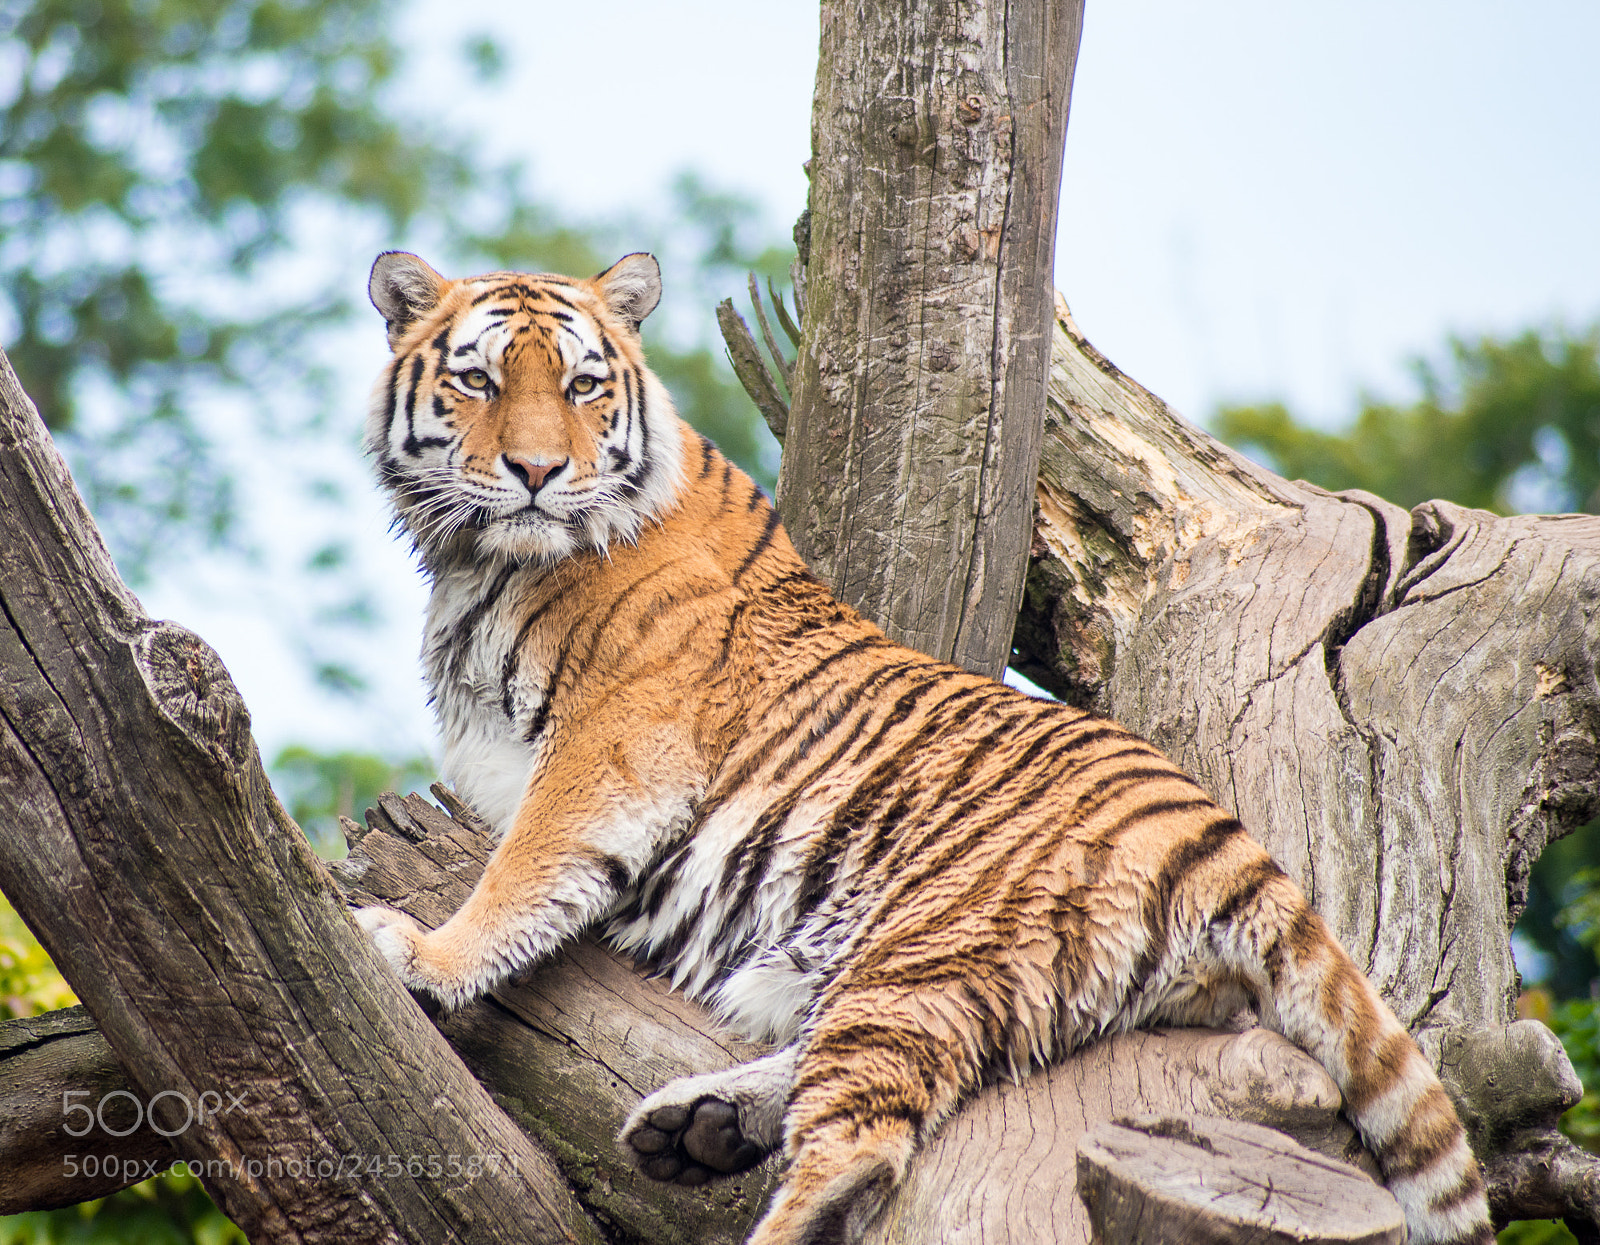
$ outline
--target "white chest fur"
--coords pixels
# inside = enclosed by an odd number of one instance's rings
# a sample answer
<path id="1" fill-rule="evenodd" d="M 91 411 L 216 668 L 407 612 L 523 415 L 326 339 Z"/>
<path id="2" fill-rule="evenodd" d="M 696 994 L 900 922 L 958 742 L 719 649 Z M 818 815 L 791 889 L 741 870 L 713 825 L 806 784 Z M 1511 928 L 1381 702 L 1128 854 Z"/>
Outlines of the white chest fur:
<path id="1" fill-rule="evenodd" d="M 532 727 L 545 698 L 545 671 L 531 668 L 525 655 L 511 652 L 519 631 L 520 572 L 494 566 L 481 566 L 445 574 L 434 583 L 424 636 L 423 663 L 443 741 L 442 776 L 501 834 L 505 833 L 523 797 L 540 750 L 540 737 Z"/>

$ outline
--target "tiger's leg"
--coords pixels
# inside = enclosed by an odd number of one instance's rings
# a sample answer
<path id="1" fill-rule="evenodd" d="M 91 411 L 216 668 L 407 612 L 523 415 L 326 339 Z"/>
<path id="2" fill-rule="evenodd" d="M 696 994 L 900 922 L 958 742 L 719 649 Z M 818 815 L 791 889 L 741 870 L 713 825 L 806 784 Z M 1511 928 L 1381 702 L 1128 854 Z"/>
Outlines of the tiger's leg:
<path id="1" fill-rule="evenodd" d="M 711 1074 L 678 1078 L 640 1101 L 620 1131 L 619 1141 L 640 1171 L 654 1179 L 692 1186 L 754 1167 L 781 1144 L 784 1110 L 794 1084 L 799 1047 L 793 1044 L 769 1056 Z"/>
<path id="2" fill-rule="evenodd" d="M 935 1037 L 937 1011 L 913 991 L 869 989 L 854 990 L 827 1002 L 799 1056 L 793 1093 L 785 1120 L 787 1167 L 771 1207 L 750 1238 L 750 1245 L 846 1245 L 859 1239 L 905 1174 L 915 1150 L 977 1082 L 976 1063 L 961 1036 Z"/>
<path id="3" fill-rule="evenodd" d="M 463 906 L 439 928 L 428 932 L 407 915 L 377 906 L 359 909 L 353 915 L 406 986 L 430 994 L 452 1009 L 471 1001 L 521 969 L 548 956 L 606 912 L 647 863 L 660 832 L 687 813 L 701 767 L 692 742 L 669 720 L 653 731 L 640 729 L 627 741 L 608 742 L 603 736 L 588 747 L 561 746 L 536 772 L 510 826 Z M 652 694 L 647 682 L 631 696 Z M 632 708 L 619 697 L 619 713 Z M 633 721 L 651 720 L 637 712 Z"/>
<path id="4" fill-rule="evenodd" d="M 1345 1111 L 1377 1159 L 1387 1185 L 1403 1208 L 1412 1245 L 1482 1243 L 1493 1240 L 1481 1175 L 1456 1112 L 1426 1057 L 1304 898 L 1298 887 L 1258 847 L 1254 858 L 1222 871 L 1196 870 L 1188 898 L 1175 896 L 1175 914 L 1190 902 L 1206 927 L 1206 942 L 1221 964 L 1233 969 L 1254 995 L 1261 1020 L 1307 1051 L 1330 1071 L 1345 1098 Z"/>

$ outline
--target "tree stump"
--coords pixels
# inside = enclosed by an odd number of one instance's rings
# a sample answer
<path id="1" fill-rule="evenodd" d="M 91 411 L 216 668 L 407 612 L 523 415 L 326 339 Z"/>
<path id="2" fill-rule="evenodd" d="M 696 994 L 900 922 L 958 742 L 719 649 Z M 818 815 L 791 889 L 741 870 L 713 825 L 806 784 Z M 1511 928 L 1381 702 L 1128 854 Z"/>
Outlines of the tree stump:
<path id="1" fill-rule="evenodd" d="M 1079 1142 L 1077 1163 L 1080 1193 L 1089 1211 L 1092 1243 L 1105 1245 L 1400 1245 L 1406 1234 L 1403 1213 L 1394 1197 L 1359 1170 L 1306 1149 L 1282 1134 L 1257 1125 L 1194 1115 L 1142 1115 L 1099 1125 Z"/>

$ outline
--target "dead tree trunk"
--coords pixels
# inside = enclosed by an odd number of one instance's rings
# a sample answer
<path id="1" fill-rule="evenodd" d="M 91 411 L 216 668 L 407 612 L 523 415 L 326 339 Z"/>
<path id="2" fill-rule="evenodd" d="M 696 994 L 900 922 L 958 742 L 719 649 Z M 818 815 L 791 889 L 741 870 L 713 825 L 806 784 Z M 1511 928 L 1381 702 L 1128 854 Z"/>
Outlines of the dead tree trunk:
<path id="1" fill-rule="evenodd" d="M 1336 494 L 1271 475 L 1186 423 L 1093 350 L 1061 304 L 1032 568 L 1016 641 L 1024 670 L 1061 696 L 1118 718 L 1161 744 L 1262 839 L 1288 869 L 1441 1068 L 1490 1171 L 1492 1201 L 1498 1214 L 1567 1215 L 1594 1230 L 1596 1166 L 1553 1132 L 1577 1080 L 1557 1041 L 1539 1026 L 1512 1026 L 1517 985 L 1508 934 L 1525 901 L 1528 870 L 1545 845 L 1600 812 L 1600 519 L 1579 515 L 1502 517 L 1432 501 L 1409 513 L 1367 493 Z M 1539 1106 L 1504 1087 L 1529 1086 Z"/>
<path id="2" fill-rule="evenodd" d="M 1028 542 L 1050 337 L 1051 272 L 1062 150 L 1082 13 L 1082 0 L 1031 0 L 1027 3 L 856 4 L 825 0 L 813 126 L 809 226 L 800 229 L 805 315 L 778 493 L 781 516 L 800 553 L 845 598 L 906 644 L 997 678 L 1006 665 Z"/>

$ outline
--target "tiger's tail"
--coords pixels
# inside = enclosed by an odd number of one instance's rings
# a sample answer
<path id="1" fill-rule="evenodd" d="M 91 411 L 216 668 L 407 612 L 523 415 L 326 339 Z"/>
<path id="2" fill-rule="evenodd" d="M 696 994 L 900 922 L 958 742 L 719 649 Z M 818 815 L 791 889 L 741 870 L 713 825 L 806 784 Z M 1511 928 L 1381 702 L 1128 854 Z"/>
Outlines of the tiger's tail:
<path id="1" fill-rule="evenodd" d="M 1482 1176 L 1456 1111 L 1427 1058 L 1292 882 L 1263 852 L 1259 862 L 1234 878 L 1230 897 L 1211 915 L 1211 939 L 1255 994 L 1261 1020 L 1316 1058 L 1333 1076 L 1344 1096 L 1345 1112 L 1378 1162 L 1388 1188 L 1403 1207 L 1411 1245 L 1485 1243 L 1493 1240 Z"/>

